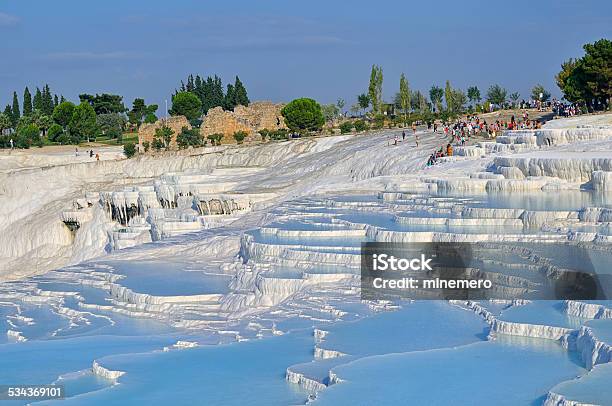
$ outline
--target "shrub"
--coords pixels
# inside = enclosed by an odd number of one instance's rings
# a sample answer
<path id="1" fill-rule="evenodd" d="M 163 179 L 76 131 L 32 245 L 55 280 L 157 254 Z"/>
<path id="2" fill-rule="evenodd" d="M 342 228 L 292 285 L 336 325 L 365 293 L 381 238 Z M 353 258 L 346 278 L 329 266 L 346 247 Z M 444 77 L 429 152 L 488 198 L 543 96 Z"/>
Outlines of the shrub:
<path id="1" fill-rule="evenodd" d="M 266 137 L 272 138 L 271 137 L 271 131 L 265 128 L 261 130 L 260 129 L 259 133 L 261 136 L 263 141 L 265 141 Z"/>
<path id="2" fill-rule="evenodd" d="M 183 127 L 180 134 L 177 136 L 176 140 L 179 148 L 183 149 L 189 147 L 189 146 L 198 147 L 203 145 L 203 140 L 200 134 L 199 129 L 195 128 L 191 129 L 191 130 L 186 127 Z"/>
<path id="3" fill-rule="evenodd" d="M 160 151 L 163 148 L 165 148 L 165 145 L 163 141 L 159 138 L 155 138 L 152 145 L 153 147 L 156 151 Z"/>
<path id="4" fill-rule="evenodd" d="M 136 148 L 134 144 L 134 143 L 129 142 L 131 143 L 128 143 L 124 144 L 123 150 L 124 154 L 127 158 L 129 158 L 133 157 L 136 153 Z"/>
<path id="5" fill-rule="evenodd" d="M 340 130 L 342 134 L 350 133 L 351 132 L 353 128 L 353 124 L 349 121 L 346 121 L 340 124 Z"/>
<path id="6" fill-rule="evenodd" d="M 145 152 L 148 152 L 150 148 L 150 142 L 148 141 L 144 141 L 142 144 Z"/>
<path id="7" fill-rule="evenodd" d="M 354 123 L 355 130 L 358 132 L 361 132 L 366 130 L 367 129 L 367 125 L 365 121 L 363 120 L 356 120 Z"/>
<path id="8" fill-rule="evenodd" d="M 373 128 L 378 129 L 379 129 L 383 128 L 384 124 L 385 116 L 381 114 L 379 114 L 375 116 L 373 122 Z"/>
<path id="9" fill-rule="evenodd" d="M 211 143 L 213 146 L 218 145 L 220 145 L 222 138 L 223 138 L 223 134 L 215 133 L 217 134 L 212 134 L 207 136 L 207 137 L 211 142 Z"/>
<path id="10" fill-rule="evenodd" d="M 285 129 L 279 129 L 270 133 L 270 135 L 271 139 L 276 140 L 284 140 L 288 139 L 288 131 Z"/>
<path id="11" fill-rule="evenodd" d="M 234 139 L 236 140 L 238 144 L 241 144 L 248 135 L 248 133 L 244 131 L 238 131 L 233 134 Z"/>

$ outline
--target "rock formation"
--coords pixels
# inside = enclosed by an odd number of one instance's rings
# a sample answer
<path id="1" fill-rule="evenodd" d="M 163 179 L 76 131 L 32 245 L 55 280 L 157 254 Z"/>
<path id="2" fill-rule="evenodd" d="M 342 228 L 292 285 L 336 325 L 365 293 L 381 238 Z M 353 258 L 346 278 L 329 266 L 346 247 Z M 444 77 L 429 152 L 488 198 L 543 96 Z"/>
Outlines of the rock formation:
<path id="1" fill-rule="evenodd" d="M 200 132 L 203 137 L 213 134 L 223 134 L 222 143 L 236 143 L 233 134 L 238 131 L 243 131 L 249 134 L 246 141 L 255 140 L 255 134 L 262 129 L 276 130 L 286 128 L 281 112 L 283 104 L 277 104 L 270 102 L 263 101 L 261 102 L 254 102 L 247 106 L 236 106 L 233 111 L 225 111 L 220 107 L 216 107 L 208 111 L 202 124 Z"/>
<path id="2" fill-rule="evenodd" d="M 192 129 L 192 127 L 185 116 L 172 116 L 165 119 L 165 118 L 158 120 L 154 123 L 141 125 L 138 132 L 138 138 L 140 146 L 147 141 L 151 144 L 153 143 L 155 133 L 156 129 L 160 128 L 164 125 L 172 129 L 175 132 L 172 136 L 171 146 L 176 146 L 176 137 L 181 131 L 183 127 L 187 127 L 188 129 Z"/>

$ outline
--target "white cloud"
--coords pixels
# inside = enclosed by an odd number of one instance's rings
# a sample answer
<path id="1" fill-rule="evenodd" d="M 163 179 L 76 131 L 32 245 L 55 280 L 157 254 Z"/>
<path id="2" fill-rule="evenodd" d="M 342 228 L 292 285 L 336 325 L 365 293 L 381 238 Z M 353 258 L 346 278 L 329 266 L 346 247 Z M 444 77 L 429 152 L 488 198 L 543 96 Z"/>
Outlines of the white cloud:
<path id="1" fill-rule="evenodd" d="M 5 26 L 12 26 L 17 24 L 20 20 L 19 18 L 13 15 L 8 14 L 0 12 L 0 27 Z"/>
<path id="2" fill-rule="evenodd" d="M 141 55 L 133 52 L 121 51 L 100 52 L 82 51 L 68 51 L 64 52 L 56 52 L 47 54 L 45 59 L 54 60 L 63 60 L 84 61 L 107 60 L 114 60 L 133 59 L 138 57 Z"/>

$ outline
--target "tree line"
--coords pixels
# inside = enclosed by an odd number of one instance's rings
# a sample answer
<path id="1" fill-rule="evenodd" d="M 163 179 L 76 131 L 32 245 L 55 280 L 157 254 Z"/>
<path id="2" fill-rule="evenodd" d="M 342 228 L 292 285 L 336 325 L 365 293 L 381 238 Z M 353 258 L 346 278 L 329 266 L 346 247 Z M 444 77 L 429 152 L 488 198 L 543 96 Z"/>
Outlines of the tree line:
<path id="1" fill-rule="evenodd" d="M 181 81 L 181 86 L 177 89 L 172 97 L 172 108 L 169 114 L 178 115 L 184 115 L 191 121 L 196 120 L 207 113 L 210 109 L 217 107 L 221 107 L 225 110 L 232 110 L 239 105 L 248 106 L 250 102 L 246 88 L 237 75 L 233 83 L 228 83 L 225 91 L 220 77 L 216 75 L 207 77 L 205 80 L 199 74 L 194 77 L 191 73 L 185 82 Z"/>

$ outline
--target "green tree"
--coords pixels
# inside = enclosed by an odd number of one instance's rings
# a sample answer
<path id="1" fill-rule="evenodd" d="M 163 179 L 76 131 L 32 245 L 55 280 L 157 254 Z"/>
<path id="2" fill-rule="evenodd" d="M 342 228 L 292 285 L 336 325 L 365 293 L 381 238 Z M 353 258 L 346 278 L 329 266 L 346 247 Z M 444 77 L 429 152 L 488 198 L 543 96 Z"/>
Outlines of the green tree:
<path id="1" fill-rule="evenodd" d="M 88 102 L 83 102 L 74 108 L 72 116 L 68 125 L 68 131 L 74 143 L 85 139 L 90 140 L 90 138 L 95 138 L 98 131 L 96 120 L 96 114 L 92 106 Z"/>
<path id="2" fill-rule="evenodd" d="M 449 112 L 451 113 L 455 112 L 453 110 L 454 103 L 453 98 L 454 93 L 449 80 L 447 80 L 445 86 L 445 93 L 446 107 Z"/>
<path id="3" fill-rule="evenodd" d="M 403 112 L 404 116 L 404 122 L 406 119 L 406 115 L 409 111 L 411 104 L 411 95 L 408 82 L 403 72 L 400 77 L 399 92 L 399 98 L 400 106 Z"/>
<path id="4" fill-rule="evenodd" d="M 186 148 L 190 146 L 199 147 L 203 145 L 203 139 L 198 128 L 188 129 L 188 127 L 182 127 L 181 132 L 177 135 L 176 140 L 177 144 L 180 149 Z"/>
<path id="5" fill-rule="evenodd" d="M 26 86 L 24 90 L 23 101 L 23 114 L 24 116 L 28 116 L 32 114 L 33 109 L 32 102 L 32 97 L 30 92 L 27 86 Z"/>
<path id="6" fill-rule="evenodd" d="M 338 98 L 336 102 L 336 106 L 337 106 L 341 114 L 343 113 L 343 110 L 346 104 L 344 99 L 340 98 Z"/>
<path id="7" fill-rule="evenodd" d="M 320 104 L 314 100 L 309 98 L 300 98 L 292 101 L 282 108 L 281 112 L 285 120 L 286 125 L 294 132 L 301 133 L 307 133 L 315 131 L 320 131 L 325 121 L 322 113 Z"/>
<path id="8" fill-rule="evenodd" d="M 33 98 L 33 110 L 37 110 L 42 111 L 43 109 L 43 100 L 41 91 L 37 86 L 35 94 Z"/>
<path id="9" fill-rule="evenodd" d="M 339 111 L 338 107 L 334 104 L 327 104 L 322 106 L 321 107 L 321 108 L 324 118 L 326 122 L 330 122 L 334 120 L 339 115 Z"/>
<path id="10" fill-rule="evenodd" d="M 579 83 L 577 83 L 576 78 L 573 74 L 579 63 L 579 60 L 570 58 L 570 59 L 561 65 L 562 70 L 556 75 L 556 81 L 558 86 L 564 94 L 565 99 L 571 102 L 576 102 L 584 100 Z"/>
<path id="11" fill-rule="evenodd" d="M 54 108 L 53 98 L 48 84 L 47 84 L 43 87 L 42 96 L 42 107 L 40 110 L 43 114 L 51 116 L 53 112 Z"/>
<path id="12" fill-rule="evenodd" d="M 56 123 L 54 123 L 48 128 L 47 133 L 47 135 L 50 141 L 57 141 L 58 137 L 59 137 L 64 134 L 64 132 L 63 127 Z"/>
<path id="13" fill-rule="evenodd" d="M 12 124 L 10 116 L 5 113 L 0 113 L 0 137 L 3 133 L 5 129 L 6 130 L 12 127 Z"/>
<path id="14" fill-rule="evenodd" d="M 134 144 L 135 143 L 129 142 L 125 144 L 124 143 L 123 149 L 124 155 L 128 158 L 132 158 L 136 153 L 136 148 Z"/>
<path id="15" fill-rule="evenodd" d="M 168 148 L 172 140 L 172 135 L 174 135 L 174 131 L 170 128 L 165 125 L 155 130 L 154 139 L 154 148 L 158 150 L 160 145 L 164 148 Z"/>
<path id="16" fill-rule="evenodd" d="M 11 108 L 12 115 L 11 119 L 13 127 L 15 129 L 19 121 L 20 115 L 20 110 L 18 98 L 16 92 L 13 92 L 12 109 Z"/>
<path id="17" fill-rule="evenodd" d="M 363 93 L 363 94 L 358 95 L 357 100 L 358 98 L 358 103 L 360 108 L 365 112 L 366 109 L 370 106 L 370 102 L 371 102 L 370 98 L 367 94 Z"/>
<path id="18" fill-rule="evenodd" d="M 40 129 L 34 123 L 26 125 L 20 127 L 17 132 L 16 143 L 17 148 L 28 148 L 33 145 L 39 145 L 41 140 L 40 139 Z"/>
<path id="19" fill-rule="evenodd" d="M 96 116 L 96 124 L 103 135 L 107 136 L 110 138 L 116 138 L 120 139 L 124 130 L 126 123 L 124 116 L 118 113 L 104 113 Z"/>
<path id="20" fill-rule="evenodd" d="M 146 105 L 144 99 L 140 98 L 135 98 L 132 104 L 132 109 L 127 113 L 128 117 L 130 123 L 134 125 L 139 126 L 143 121 L 147 123 L 154 123 L 157 119 L 155 113 L 158 108 L 157 104 Z"/>
<path id="21" fill-rule="evenodd" d="M 517 102 L 520 97 L 520 93 L 516 92 L 514 92 L 509 96 L 512 101 L 512 107 L 515 108 L 517 104 Z"/>
<path id="22" fill-rule="evenodd" d="M 507 96 L 507 90 L 503 88 L 497 84 L 493 84 L 495 85 L 490 86 L 487 92 L 487 100 L 490 102 L 502 107 L 506 100 Z"/>
<path id="23" fill-rule="evenodd" d="M 376 65 L 372 65 L 369 85 L 368 90 L 368 94 L 374 113 L 380 113 L 382 104 L 382 94 L 383 74 L 382 67 Z"/>
<path id="24" fill-rule="evenodd" d="M 550 92 L 549 92 L 540 84 L 536 84 L 532 89 L 531 96 L 533 100 L 539 100 L 543 102 L 545 102 L 549 100 L 551 96 Z M 511 97 L 512 99 L 512 94 Z"/>
<path id="25" fill-rule="evenodd" d="M 189 120 L 193 120 L 201 116 L 201 112 L 202 104 L 199 98 L 194 94 L 190 92 L 179 92 L 172 97 L 172 107 L 169 113 L 174 116 L 177 115 L 183 115 Z"/>
<path id="26" fill-rule="evenodd" d="M 149 112 L 145 115 L 144 122 L 147 123 L 154 123 L 156 122 L 158 118 L 157 117 L 154 113 L 150 112 Z M 157 106 L 156 104 L 155 106 Z"/>
<path id="27" fill-rule="evenodd" d="M 590 104 L 593 99 L 598 100 L 609 107 L 612 102 L 612 41 L 606 39 L 602 39 L 590 44 L 584 44 L 585 55 L 580 60 L 577 67 L 573 70 L 572 75 L 585 101 Z"/>
<path id="28" fill-rule="evenodd" d="M 429 91 L 430 99 L 432 103 L 435 107 L 436 111 L 440 112 L 442 108 L 442 101 L 444 93 L 443 89 L 437 86 L 433 85 L 432 86 Z"/>
<path id="29" fill-rule="evenodd" d="M 233 110 L 236 105 L 236 95 L 234 90 L 234 86 L 232 84 L 228 84 L 225 96 L 223 109 L 228 110 Z"/>
<path id="30" fill-rule="evenodd" d="M 59 104 L 54 110 L 52 114 L 52 117 L 54 121 L 65 129 L 67 128 L 69 123 L 72 118 L 73 113 L 76 106 L 72 102 L 64 101 Z"/>
<path id="31" fill-rule="evenodd" d="M 475 104 L 481 101 L 481 94 L 479 88 L 476 86 L 469 86 L 467 90 L 467 96 L 470 102 Z"/>
<path id="32" fill-rule="evenodd" d="M 234 99 L 235 97 L 235 105 L 239 105 L 248 106 L 250 102 L 249 97 L 248 99 L 247 91 L 243 84 L 240 80 L 238 76 L 236 76 L 235 81 L 233 88 L 235 94 Z"/>
<path id="33" fill-rule="evenodd" d="M 35 118 L 34 122 L 39 128 L 42 132 L 43 136 L 46 136 L 47 134 L 48 129 L 54 124 L 53 120 L 50 116 L 42 114 L 38 114 Z"/>
<path id="34" fill-rule="evenodd" d="M 452 92 L 451 103 L 452 101 L 452 107 L 451 111 L 454 113 L 460 114 L 465 111 L 465 104 L 467 103 L 468 99 L 465 93 L 460 89 L 453 89 Z"/>
<path id="35" fill-rule="evenodd" d="M 81 102 L 86 102 L 92 106 L 96 114 L 100 114 L 123 113 L 127 111 L 123 103 L 123 96 L 111 94 L 103 93 L 101 94 L 96 94 L 95 96 L 90 94 L 80 94 L 79 98 Z M 44 98 L 44 92 L 43 95 Z"/>

